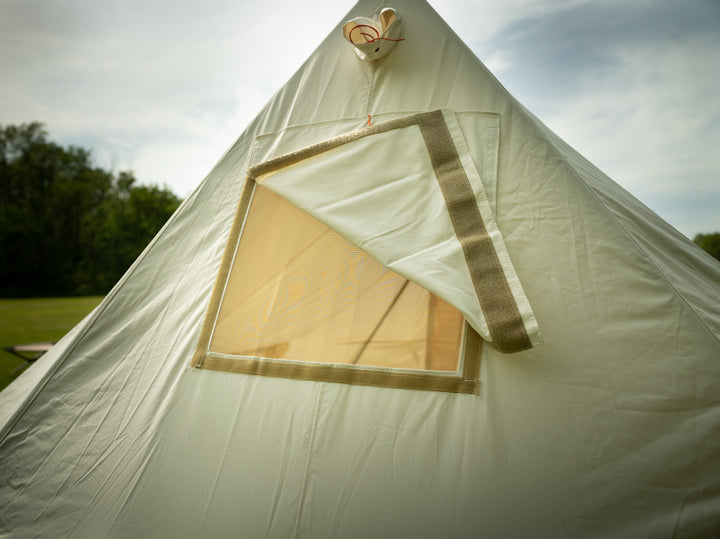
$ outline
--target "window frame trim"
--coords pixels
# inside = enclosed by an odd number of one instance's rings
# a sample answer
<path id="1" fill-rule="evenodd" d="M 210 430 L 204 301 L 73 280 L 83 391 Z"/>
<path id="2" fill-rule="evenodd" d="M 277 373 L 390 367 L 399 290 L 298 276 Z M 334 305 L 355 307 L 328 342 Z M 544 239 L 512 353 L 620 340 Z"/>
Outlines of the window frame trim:
<path id="1" fill-rule="evenodd" d="M 199 340 L 191 361 L 191 368 L 281 378 L 405 389 L 427 390 L 468 394 L 477 394 L 479 389 L 479 376 L 482 338 L 465 320 L 456 371 L 430 371 L 332 363 L 317 363 L 295 360 L 233 355 L 213 353 L 209 349 L 226 289 L 257 184 L 250 172 L 245 181 L 203 324 Z"/>

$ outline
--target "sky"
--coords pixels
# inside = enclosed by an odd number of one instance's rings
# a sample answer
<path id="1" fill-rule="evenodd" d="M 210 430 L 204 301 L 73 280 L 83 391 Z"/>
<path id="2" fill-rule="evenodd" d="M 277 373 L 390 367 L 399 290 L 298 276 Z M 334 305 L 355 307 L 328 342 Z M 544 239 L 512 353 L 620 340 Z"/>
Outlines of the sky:
<path id="1" fill-rule="evenodd" d="M 0 0 L 0 126 L 41 121 L 54 142 L 89 148 L 97 165 L 114 171 L 131 170 L 142 183 L 166 185 L 183 198 L 192 191 L 265 104 L 354 5 L 354 1 L 334 0 L 277 1 L 199 0 Z M 720 0 L 430 0 L 435 9 L 515 97 L 574 148 L 689 238 L 720 229 Z"/>

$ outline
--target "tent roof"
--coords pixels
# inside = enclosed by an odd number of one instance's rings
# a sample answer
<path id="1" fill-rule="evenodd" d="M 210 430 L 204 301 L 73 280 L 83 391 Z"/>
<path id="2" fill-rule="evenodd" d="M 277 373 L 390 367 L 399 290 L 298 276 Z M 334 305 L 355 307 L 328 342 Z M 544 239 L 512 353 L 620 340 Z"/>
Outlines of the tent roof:
<path id="1" fill-rule="evenodd" d="M 0 535 L 183 536 L 242 534 L 248 536 L 619 536 L 708 535 L 717 523 L 720 486 L 720 266 L 560 140 L 517 102 L 424 1 L 393 1 L 405 23 L 405 40 L 378 63 L 362 63 L 342 36 L 341 26 L 349 17 L 368 16 L 387 3 L 361 0 L 257 116 L 97 309 L 0 395 L 0 459 L 4 481 L 0 487 Z M 514 269 L 543 334 L 543 345 L 510 355 L 482 346 L 478 392 L 464 395 L 216 372 L 190 367 L 249 169 L 263 151 L 261 161 L 360 129 L 370 121 L 375 124 L 443 108 L 467 124 L 462 131 Z"/>

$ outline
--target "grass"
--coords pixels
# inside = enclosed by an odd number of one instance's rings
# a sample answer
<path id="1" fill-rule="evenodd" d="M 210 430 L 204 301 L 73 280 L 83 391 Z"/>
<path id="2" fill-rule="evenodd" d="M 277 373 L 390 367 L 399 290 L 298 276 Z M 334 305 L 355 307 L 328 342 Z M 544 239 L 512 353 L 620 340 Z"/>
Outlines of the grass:
<path id="1" fill-rule="evenodd" d="M 90 296 L 92 297 L 60 298 L 6 299 L 0 299 L 0 347 L 36 342 L 57 341 L 88 314 L 102 300 L 102 296 Z M 13 374 L 13 370 L 22 365 L 23 361 L 4 350 L 0 350 L 0 389 L 5 387 L 21 373 Z"/>

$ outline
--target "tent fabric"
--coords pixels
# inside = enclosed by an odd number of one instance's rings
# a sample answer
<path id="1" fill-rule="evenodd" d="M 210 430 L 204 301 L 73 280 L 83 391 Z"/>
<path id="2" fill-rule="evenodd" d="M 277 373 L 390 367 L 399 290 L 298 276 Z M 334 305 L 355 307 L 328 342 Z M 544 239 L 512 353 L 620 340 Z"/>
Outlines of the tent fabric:
<path id="1" fill-rule="evenodd" d="M 261 537 L 712 537 L 718 530 L 720 495 L 720 266 L 574 151 L 513 98 L 428 5 L 421 0 L 359 1 L 283 88 L 265 106 L 103 302 L 78 328 L 68 335 L 0 395 L 0 536 L 105 537 Z M 488 344 L 480 347 L 478 391 L 462 394 L 249 375 L 191 367 L 250 166 L 366 126 L 370 114 L 372 124 L 436 110 L 454 111 L 507 252 L 543 335 L 544 344 L 508 355 Z M 342 35 L 342 23 L 355 17 L 370 17 L 382 7 L 394 7 L 404 21 L 404 40 L 377 62 L 362 62 Z"/>

